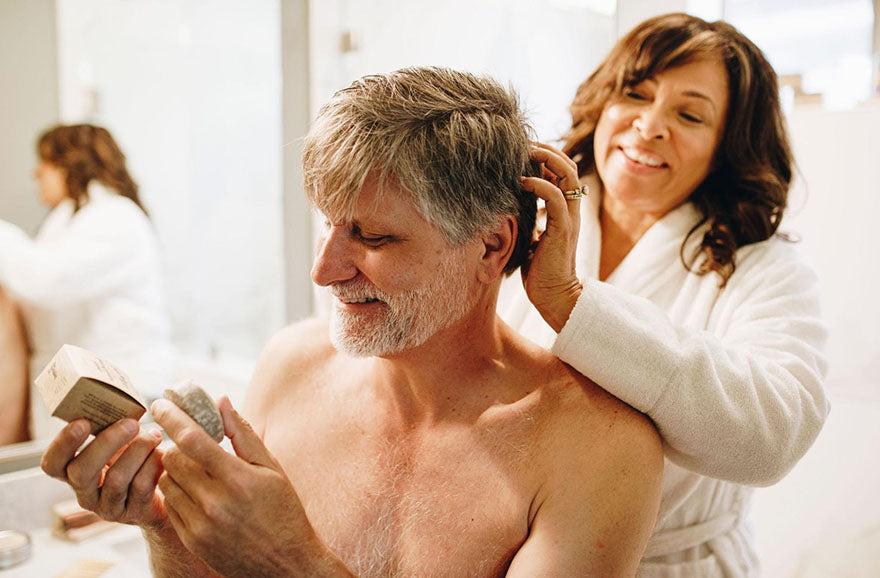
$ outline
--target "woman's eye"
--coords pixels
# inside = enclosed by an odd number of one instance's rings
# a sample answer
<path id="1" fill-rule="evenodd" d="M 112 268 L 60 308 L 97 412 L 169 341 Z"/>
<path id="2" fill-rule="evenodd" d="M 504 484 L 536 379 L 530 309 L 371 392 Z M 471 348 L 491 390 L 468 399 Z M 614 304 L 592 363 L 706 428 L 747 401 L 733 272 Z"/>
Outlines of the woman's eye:
<path id="1" fill-rule="evenodd" d="M 692 123 L 699 124 L 703 123 L 702 119 L 695 115 L 685 112 L 679 114 L 685 120 Z"/>
<path id="2" fill-rule="evenodd" d="M 628 98 L 635 100 L 639 100 L 641 101 L 646 100 L 646 97 L 640 93 L 632 89 L 626 89 L 623 94 Z"/>

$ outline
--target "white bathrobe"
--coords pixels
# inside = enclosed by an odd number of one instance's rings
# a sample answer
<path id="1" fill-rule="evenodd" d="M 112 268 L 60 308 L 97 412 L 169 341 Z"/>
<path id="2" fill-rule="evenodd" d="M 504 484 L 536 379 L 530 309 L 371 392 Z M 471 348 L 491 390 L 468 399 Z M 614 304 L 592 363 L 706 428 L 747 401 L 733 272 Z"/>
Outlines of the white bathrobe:
<path id="1" fill-rule="evenodd" d="M 75 344 L 95 352 L 112 362 L 129 375 L 142 397 L 154 397 L 164 383 L 173 361 L 170 337 L 170 323 L 165 309 L 157 240 L 149 220 L 132 201 L 110 191 L 93 181 L 89 186 L 89 200 L 74 215 L 72 199 L 65 200 L 51 211 L 33 240 L 11 223 L 0 220 L 0 282 L 21 305 L 31 347 L 30 378 L 34 379 L 63 343 Z M 51 418 L 36 390 L 31 388 L 31 434 L 38 439 L 53 436 L 65 423 L 57 418 Z"/>
<path id="2" fill-rule="evenodd" d="M 736 271 L 722 290 L 716 274 L 700 276 L 686 271 L 679 256 L 683 239 L 699 218 L 691 203 L 678 207 L 652 226 L 604 283 L 597 280 L 601 238 L 596 194 L 582 202 L 582 221 L 578 252 L 578 273 L 584 283 L 583 293 L 558 337 L 528 302 L 517 274 L 504 282 L 498 311 L 508 323 L 620 399 L 652 418 L 664 440 L 666 459 L 660 510 L 655 532 L 645 554 L 638 576 L 757 577 L 758 563 L 747 515 L 751 486 L 771 485 L 783 477 L 810 447 L 821 428 L 830 407 L 821 383 L 827 367 L 822 353 L 827 331 L 820 319 L 817 277 L 789 242 L 777 237 L 739 249 L 736 255 Z M 685 254 L 691 256 L 703 237 L 703 229 L 692 236 Z"/>

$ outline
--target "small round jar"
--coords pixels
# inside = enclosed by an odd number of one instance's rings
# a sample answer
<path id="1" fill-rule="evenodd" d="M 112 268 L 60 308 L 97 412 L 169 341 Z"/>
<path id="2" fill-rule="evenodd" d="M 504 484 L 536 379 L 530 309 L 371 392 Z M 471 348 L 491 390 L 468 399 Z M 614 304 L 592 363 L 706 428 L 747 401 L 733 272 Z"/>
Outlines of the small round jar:
<path id="1" fill-rule="evenodd" d="M 5 569 L 16 565 L 28 559 L 31 553 L 31 541 L 29 536 L 25 533 L 14 531 L 5 530 L 0 532 L 0 569 Z"/>

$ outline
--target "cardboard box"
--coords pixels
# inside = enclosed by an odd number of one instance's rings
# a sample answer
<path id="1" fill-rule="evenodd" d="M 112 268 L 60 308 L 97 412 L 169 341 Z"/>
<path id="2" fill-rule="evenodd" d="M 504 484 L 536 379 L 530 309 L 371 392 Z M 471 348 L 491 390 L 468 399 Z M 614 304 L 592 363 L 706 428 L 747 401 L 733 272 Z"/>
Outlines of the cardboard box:
<path id="1" fill-rule="evenodd" d="M 118 368 L 89 351 L 72 345 L 64 344 L 36 379 L 35 383 L 50 414 L 69 422 L 79 418 L 84 418 L 91 422 L 93 435 L 109 425 L 126 417 L 138 420 L 146 411 L 146 406 L 127 376 Z"/>

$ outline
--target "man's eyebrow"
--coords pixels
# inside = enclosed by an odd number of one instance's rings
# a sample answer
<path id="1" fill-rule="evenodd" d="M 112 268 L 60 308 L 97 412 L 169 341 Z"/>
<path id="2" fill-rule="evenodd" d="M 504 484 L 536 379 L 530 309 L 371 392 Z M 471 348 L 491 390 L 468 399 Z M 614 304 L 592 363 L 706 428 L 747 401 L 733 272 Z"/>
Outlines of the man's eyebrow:
<path id="1" fill-rule="evenodd" d="M 366 230 L 370 232 L 388 232 L 389 235 L 393 227 L 390 223 L 371 221 L 365 222 L 354 218 L 350 223 L 354 230 L 361 231 Z"/>

